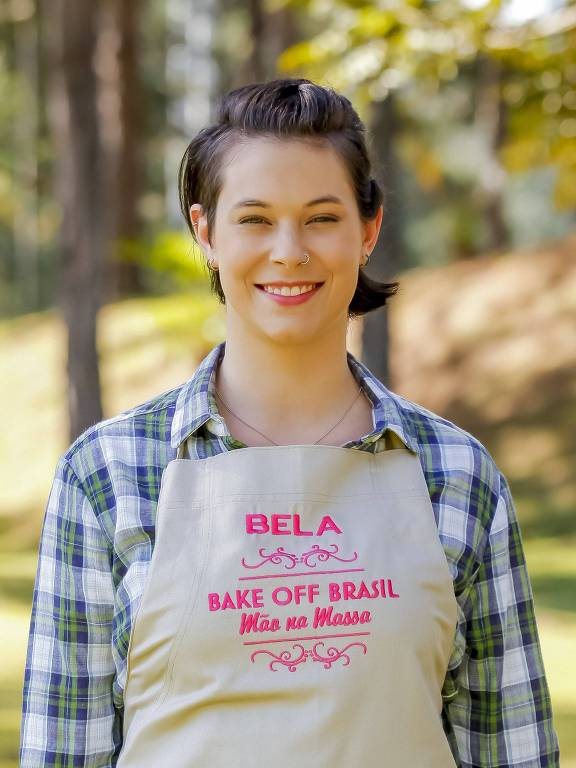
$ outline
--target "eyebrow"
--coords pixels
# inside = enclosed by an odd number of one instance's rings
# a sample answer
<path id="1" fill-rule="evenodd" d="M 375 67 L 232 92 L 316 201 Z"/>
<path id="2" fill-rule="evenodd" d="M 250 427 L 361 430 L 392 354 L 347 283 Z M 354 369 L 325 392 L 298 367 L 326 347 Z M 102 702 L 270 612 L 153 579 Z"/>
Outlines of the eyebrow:
<path id="1" fill-rule="evenodd" d="M 244 207 L 254 207 L 271 208 L 271 205 L 262 201 L 255 199 L 243 199 L 234 205 L 233 209 Z M 329 195 L 320 197 L 306 203 L 304 207 L 312 207 L 312 206 L 324 203 L 334 203 L 342 205 L 343 204 L 341 199 L 335 196 Z"/>

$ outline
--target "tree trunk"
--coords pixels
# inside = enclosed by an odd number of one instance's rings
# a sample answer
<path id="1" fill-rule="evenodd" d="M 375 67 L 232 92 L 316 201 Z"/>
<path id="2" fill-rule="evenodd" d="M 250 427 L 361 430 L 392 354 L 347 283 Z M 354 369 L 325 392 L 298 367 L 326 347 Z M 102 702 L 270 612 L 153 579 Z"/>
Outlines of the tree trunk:
<path id="1" fill-rule="evenodd" d="M 96 337 L 97 315 L 101 299 L 102 270 L 105 244 L 102 223 L 102 170 L 103 163 L 97 105 L 97 84 L 93 64 L 96 43 L 99 3 L 95 0 L 55 0 L 52 12 L 52 32 L 53 96 L 51 103 L 51 119 L 57 151 L 56 166 L 57 194 L 62 210 L 60 241 L 62 260 L 61 301 L 68 334 L 68 400 L 70 423 L 70 439 L 74 439 L 90 425 L 102 419 L 101 394 Z"/>
<path id="2" fill-rule="evenodd" d="M 400 168 L 394 145 L 397 131 L 394 96 L 390 93 L 386 99 L 374 104 L 371 122 L 371 130 L 378 171 L 379 166 L 382 170 L 376 175 L 383 182 L 384 194 L 384 215 L 381 231 L 377 245 L 373 251 L 367 271 L 370 277 L 383 281 L 390 281 L 399 270 L 403 262 L 403 248 L 400 194 Z M 362 354 L 363 360 L 368 367 L 384 384 L 388 385 L 390 380 L 389 363 L 389 340 L 387 307 L 368 313 L 363 320 Z"/>
<path id="3" fill-rule="evenodd" d="M 493 251 L 508 248 L 511 240 L 504 212 L 504 190 L 506 175 L 500 160 L 500 152 L 505 136 L 505 105 L 501 96 L 502 67 L 500 63 L 486 56 L 481 53 L 478 63 L 477 95 L 475 120 L 483 135 L 488 149 L 488 162 L 480 169 L 481 201 L 484 216 L 486 236 L 483 247 Z"/>
<path id="4" fill-rule="evenodd" d="M 252 47 L 245 74 L 246 82 L 260 82 L 266 79 L 266 65 L 263 54 L 264 48 L 265 12 L 263 8 L 262 0 L 249 0 L 248 5 L 250 24 L 250 36 L 252 43 Z"/>
<path id="5" fill-rule="evenodd" d="M 108 146 L 109 181 L 114 202 L 112 219 L 110 223 L 110 298 L 140 293 L 142 289 L 140 265 L 126 259 L 127 253 L 133 249 L 140 235 L 141 229 L 137 206 L 141 183 L 141 173 L 139 152 L 140 142 L 140 109 L 141 93 L 138 66 L 137 0 L 108 0 L 109 32 L 107 36 L 109 51 L 103 53 L 103 57 L 110 63 L 109 72 L 111 96 L 110 111 L 115 113 L 109 117 L 115 127 Z"/>
<path id="6" fill-rule="evenodd" d="M 15 206 L 13 226 L 14 248 L 14 262 L 17 272 L 18 299 L 17 307 L 23 312 L 37 311 L 41 305 L 40 289 L 41 283 L 39 259 L 39 223 L 38 219 L 39 199 L 39 164 L 38 160 L 39 132 L 39 17 L 38 6 L 30 17 L 13 24 L 14 36 L 15 64 L 24 81 L 24 86 L 21 90 L 22 107 L 13 123 L 14 139 L 14 181 L 19 197 L 19 204 Z"/>
<path id="7" fill-rule="evenodd" d="M 164 4 L 166 16 L 166 28 L 165 87 L 169 96 L 167 107 L 167 122 L 163 145 L 164 159 L 166 218 L 172 228 L 182 227 L 182 217 L 177 188 L 175 181 L 182 156 L 187 144 L 197 132 L 213 121 L 220 78 L 220 68 L 215 57 L 215 32 L 220 20 L 220 3 L 213 0 L 166 0 Z"/>
<path id="8" fill-rule="evenodd" d="M 243 66 L 238 67 L 236 61 L 226 62 L 232 65 L 233 71 L 225 72 L 221 85 L 223 91 L 249 83 L 264 82 L 276 77 L 286 77 L 286 73 L 278 74 L 277 60 L 284 50 L 297 42 L 302 37 L 298 28 L 297 12 L 289 5 L 272 10 L 268 9 L 262 0 L 251 0 L 247 5 L 249 32 L 252 43 L 250 55 Z M 234 7 L 235 3 L 228 0 L 224 7 L 223 12 L 229 7 Z M 225 64 L 223 70 L 227 69 Z"/>
<path id="9" fill-rule="evenodd" d="M 294 7 L 287 5 L 274 10 L 268 10 L 264 17 L 264 26 L 261 43 L 263 67 L 262 79 L 267 79 L 279 77 L 286 77 L 286 73 L 279 73 L 277 63 L 279 57 L 289 47 L 296 44 L 303 36 L 298 27 L 298 16 Z"/>

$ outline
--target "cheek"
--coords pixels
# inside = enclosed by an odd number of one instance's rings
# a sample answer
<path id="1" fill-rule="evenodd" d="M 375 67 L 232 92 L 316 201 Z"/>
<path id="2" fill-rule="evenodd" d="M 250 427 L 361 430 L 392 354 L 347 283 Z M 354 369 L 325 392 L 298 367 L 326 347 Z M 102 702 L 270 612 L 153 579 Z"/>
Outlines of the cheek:
<path id="1" fill-rule="evenodd" d="M 332 269 L 335 276 L 339 281 L 347 282 L 356 279 L 358 272 L 359 263 L 356 258 L 349 245 L 337 253 L 333 253 L 332 264 Z"/>
<path id="2" fill-rule="evenodd" d="M 220 261 L 220 279 L 224 292 L 229 295 L 238 294 L 252 287 L 252 278 L 254 275 L 253 264 L 251 259 L 241 252 L 237 250 L 228 249 L 226 253 L 225 259 Z"/>

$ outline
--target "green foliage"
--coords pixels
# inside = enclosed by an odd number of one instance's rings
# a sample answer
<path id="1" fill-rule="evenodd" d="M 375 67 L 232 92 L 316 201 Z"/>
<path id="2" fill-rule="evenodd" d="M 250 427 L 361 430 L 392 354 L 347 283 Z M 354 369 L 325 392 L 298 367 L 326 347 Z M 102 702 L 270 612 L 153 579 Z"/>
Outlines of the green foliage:
<path id="1" fill-rule="evenodd" d="M 500 9 L 501 0 L 491 0 L 479 9 L 472 10 L 455 0 L 442 0 L 432 3 L 421 0 L 391 4 L 336 2 L 329 6 L 312 0 L 309 4 L 308 12 L 323 19 L 322 32 L 310 40 L 300 43 L 284 52 L 279 61 L 280 70 L 287 72 L 299 69 L 302 75 L 313 73 L 334 83 L 336 62 L 336 79 L 342 89 L 356 96 L 363 85 L 369 84 L 368 96 L 376 100 L 412 81 L 450 80 L 456 77 L 458 64 L 473 59 L 480 48 L 483 35 Z M 359 48 L 371 47 L 379 42 L 380 63 L 371 70 L 357 66 Z"/>
<path id="2" fill-rule="evenodd" d="M 555 202 L 558 208 L 567 210 L 576 208 L 576 29 L 572 28 L 543 36 L 525 34 L 515 40 L 501 41 L 507 45 L 495 51 L 506 67 L 507 75 L 502 94 L 509 110 L 508 135 L 503 151 L 503 157 L 508 170 L 521 171 L 537 166 L 553 165 L 558 173 L 555 194 Z"/>
<path id="3" fill-rule="evenodd" d="M 501 76 L 496 89 L 507 110 L 506 129 L 500 159 L 510 172 L 524 171 L 545 165 L 557 169 L 555 203 L 559 209 L 573 209 L 576 204 L 576 32 L 573 6 L 558 9 L 553 19 L 542 19 L 514 27 L 505 27 L 498 16 L 506 4 L 503 0 L 489 0 L 475 9 L 458 0 L 415 0 L 393 3 L 374 3 L 343 0 L 328 4 L 317 0 L 309 0 L 306 7 L 309 14 L 321 23 L 322 32 L 285 51 L 278 63 L 281 71 L 325 82 L 352 97 L 359 112 L 364 119 L 371 104 L 395 91 L 403 118 L 421 120 L 423 114 L 411 111 L 411 105 L 445 97 L 445 91 L 453 82 L 468 78 L 467 72 L 484 56 L 499 64 Z M 468 80 L 465 85 L 473 99 L 475 83 Z M 429 151 L 434 152 L 434 138 L 429 136 Z M 463 119 L 471 120 L 473 105 Z"/>
<path id="4" fill-rule="evenodd" d="M 27 85 L 23 78 L 16 73 L 7 70 L 5 56 L 0 50 L 0 198 L 0 227 L 11 226 L 14 215 L 19 202 L 18 185 L 14 184 L 13 177 L 18 174 L 18 168 L 14 168 L 13 147 L 12 148 L 13 139 L 14 123 L 16 116 L 25 104 L 25 92 Z"/>
<path id="5" fill-rule="evenodd" d="M 202 252 L 195 242 L 187 234 L 169 230 L 159 232 L 149 245 L 144 245 L 140 242 L 134 241 L 125 241 L 118 246 L 118 258 L 125 261 L 135 262 L 146 268 L 169 275 L 178 283 L 182 285 L 189 285 L 190 283 L 209 284 L 209 275 Z"/>

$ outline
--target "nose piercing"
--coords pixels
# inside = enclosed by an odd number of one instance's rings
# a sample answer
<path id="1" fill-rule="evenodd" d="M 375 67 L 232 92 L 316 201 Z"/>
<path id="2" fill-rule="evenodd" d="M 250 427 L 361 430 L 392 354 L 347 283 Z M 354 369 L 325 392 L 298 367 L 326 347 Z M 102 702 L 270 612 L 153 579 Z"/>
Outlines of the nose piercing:
<path id="1" fill-rule="evenodd" d="M 299 264 L 306 264 L 309 262 L 310 258 L 310 256 L 308 252 L 304 252 L 305 257 L 306 255 L 306 260 L 304 261 L 300 261 Z"/>

